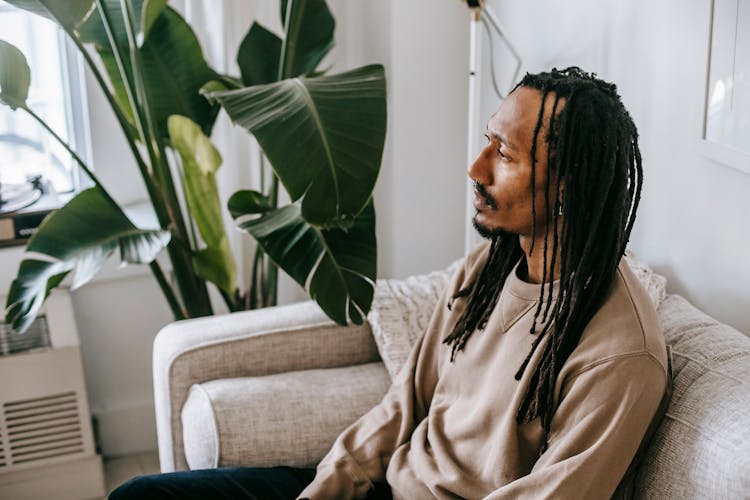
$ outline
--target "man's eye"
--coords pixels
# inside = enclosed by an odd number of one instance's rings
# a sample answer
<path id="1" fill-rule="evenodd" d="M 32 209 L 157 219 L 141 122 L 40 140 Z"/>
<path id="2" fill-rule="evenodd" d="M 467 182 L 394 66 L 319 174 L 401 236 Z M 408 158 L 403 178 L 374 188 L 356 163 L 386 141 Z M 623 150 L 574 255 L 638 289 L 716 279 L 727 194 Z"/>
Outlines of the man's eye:
<path id="1" fill-rule="evenodd" d="M 497 151 L 500 157 L 504 159 L 506 159 L 507 158 L 505 154 L 503 153 L 501 148 L 498 148 Z"/>
<path id="2" fill-rule="evenodd" d="M 488 143 L 491 142 L 491 139 L 489 135 L 488 134 L 484 134 L 484 137 L 487 139 Z"/>

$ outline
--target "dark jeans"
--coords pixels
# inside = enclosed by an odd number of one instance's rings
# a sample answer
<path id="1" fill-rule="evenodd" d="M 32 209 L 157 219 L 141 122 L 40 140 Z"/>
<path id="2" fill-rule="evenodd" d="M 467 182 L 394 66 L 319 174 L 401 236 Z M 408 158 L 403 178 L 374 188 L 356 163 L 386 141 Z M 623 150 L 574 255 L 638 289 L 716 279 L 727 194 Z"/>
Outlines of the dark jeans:
<path id="1" fill-rule="evenodd" d="M 117 488 L 108 496 L 109 500 L 136 499 L 140 500 L 157 499 L 236 499 L 269 500 L 294 500 L 314 478 L 316 470 L 280 466 L 269 468 L 256 468 L 240 467 L 185 471 L 136 477 Z M 390 487 L 385 483 L 375 483 L 375 488 L 369 492 L 367 499 L 383 500 L 392 498 Z"/>

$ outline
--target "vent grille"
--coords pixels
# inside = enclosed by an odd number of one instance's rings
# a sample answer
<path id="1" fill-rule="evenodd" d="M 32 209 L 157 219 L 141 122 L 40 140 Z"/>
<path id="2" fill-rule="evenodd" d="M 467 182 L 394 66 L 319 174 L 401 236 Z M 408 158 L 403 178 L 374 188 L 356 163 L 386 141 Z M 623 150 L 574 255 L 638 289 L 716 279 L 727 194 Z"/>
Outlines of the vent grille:
<path id="1" fill-rule="evenodd" d="M 26 351 L 33 349 L 50 347 L 51 345 L 49 330 L 47 320 L 44 315 L 40 315 L 32 322 L 27 331 L 22 334 L 17 332 L 9 325 L 4 323 L 0 323 L 0 356 Z"/>
<path id="2" fill-rule="evenodd" d="M 55 457 L 76 454 L 84 451 L 84 442 L 76 393 L 72 391 L 40 398 L 9 402 L 3 405 L 4 418 L 7 438 L 6 457 L 0 457 L 0 466 L 5 466 L 9 459 L 11 464 L 22 464 Z"/>

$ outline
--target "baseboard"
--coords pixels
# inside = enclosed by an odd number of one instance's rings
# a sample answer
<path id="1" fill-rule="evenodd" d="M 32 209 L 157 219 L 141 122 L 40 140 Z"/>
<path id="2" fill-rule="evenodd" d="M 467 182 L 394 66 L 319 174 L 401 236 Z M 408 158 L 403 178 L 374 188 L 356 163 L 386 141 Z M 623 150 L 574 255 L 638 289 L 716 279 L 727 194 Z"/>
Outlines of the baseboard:
<path id="1" fill-rule="evenodd" d="M 96 433 L 101 452 L 105 457 L 117 456 L 144 451 L 153 451 L 157 449 L 157 440 L 154 407 L 153 403 L 142 403 L 142 404 L 119 408 L 97 409 L 91 409 L 96 421 Z"/>

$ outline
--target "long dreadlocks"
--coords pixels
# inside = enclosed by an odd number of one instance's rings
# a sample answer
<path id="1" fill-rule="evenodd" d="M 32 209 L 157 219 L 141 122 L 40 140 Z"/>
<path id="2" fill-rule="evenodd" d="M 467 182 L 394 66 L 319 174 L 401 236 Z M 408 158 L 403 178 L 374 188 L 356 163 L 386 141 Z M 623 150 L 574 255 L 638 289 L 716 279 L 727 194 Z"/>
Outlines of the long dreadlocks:
<path id="1" fill-rule="evenodd" d="M 542 102 L 533 136 L 531 154 L 532 162 L 531 189 L 533 213 L 532 220 L 536 220 L 535 180 L 536 146 L 545 114 L 547 95 L 555 96 L 548 131 L 544 138 L 547 142 L 547 174 L 545 200 L 548 227 L 555 227 L 553 236 L 546 234 L 544 242 L 544 275 L 530 333 L 537 334 L 529 353 L 515 375 L 516 380 L 520 380 L 534 353 L 545 337 L 550 337 L 543 349 L 516 417 L 519 423 L 527 423 L 541 416 L 546 448 L 553 412 L 555 383 L 561 368 L 578 344 L 583 330 L 607 296 L 631 232 L 641 192 L 642 168 L 636 127 L 622 103 L 615 86 L 575 67 L 526 75 L 517 86 L 535 89 L 541 93 Z M 493 235 L 488 259 L 477 279 L 452 298 L 466 298 L 467 306 L 457 321 L 452 332 L 443 342 L 452 345 L 451 362 L 474 331 L 485 327 L 507 278 L 523 254 L 518 235 L 498 233 Z M 559 291 L 553 300 L 553 274 L 560 253 Z M 550 210 L 550 193 L 554 187 L 554 208 Z M 552 246 L 551 261 L 547 262 L 550 242 Z M 532 240 L 537 231 L 533 223 Z M 558 216 L 562 220 L 558 231 Z"/>

